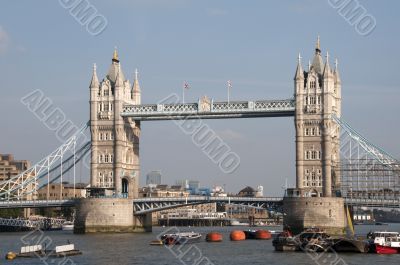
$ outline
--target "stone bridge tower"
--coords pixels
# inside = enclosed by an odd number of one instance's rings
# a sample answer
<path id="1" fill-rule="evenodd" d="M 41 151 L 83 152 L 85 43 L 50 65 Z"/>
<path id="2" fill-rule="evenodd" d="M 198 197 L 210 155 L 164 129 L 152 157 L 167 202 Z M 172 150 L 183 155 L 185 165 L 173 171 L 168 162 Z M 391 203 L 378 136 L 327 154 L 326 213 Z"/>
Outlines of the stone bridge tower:
<path id="1" fill-rule="evenodd" d="M 325 63 L 321 55 L 320 42 L 318 37 L 313 61 L 309 63 L 307 71 L 303 71 L 300 54 L 294 80 L 296 104 L 295 117 L 296 141 L 296 189 L 288 189 L 287 196 L 283 199 L 284 227 L 297 234 L 307 228 L 318 227 L 330 234 L 341 234 L 345 233 L 346 221 L 344 207 L 344 199 L 340 197 L 339 191 L 340 185 L 340 155 L 340 129 L 333 119 L 331 115 L 341 116 L 341 83 L 337 65 L 333 71 L 329 63 L 329 54 L 327 53 Z"/>
<path id="2" fill-rule="evenodd" d="M 325 63 L 321 55 L 320 41 L 318 36 L 313 62 L 309 64 L 307 72 L 302 69 L 300 54 L 298 59 L 298 63 L 294 79 L 296 104 L 295 122 L 296 132 L 296 186 L 298 195 L 306 197 L 328 197 L 335 196 L 340 187 L 339 154 L 340 143 L 339 140 L 340 132 L 339 126 L 331 119 L 332 115 L 341 116 L 341 82 L 336 61 L 334 70 L 331 69 L 329 62 L 329 55 L 327 52 Z"/>
<path id="3" fill-rule="evenodd" d="M 107 74 L 101 82 L 99 82 L 96 71 L 96 64 L 93 68 L 93 74 L 90 86 L 90 124 L 92 144 L 91 151 L 91 186 L 111 190 L 117 195 L 121 195 L 133 198 L 137 197 L 139 174 L 140 170 L 139 165 L 139 144 L 140 124 L 128 118 L 122 118 L 120 115 L 124 104 L 140 104 L 141 97 L 137 70 L 135 73 L 135 79 L 132 87 L 129 81 L 125 79 L 118 56 L 116 49 L 113 55 L 112 62 Z"/>

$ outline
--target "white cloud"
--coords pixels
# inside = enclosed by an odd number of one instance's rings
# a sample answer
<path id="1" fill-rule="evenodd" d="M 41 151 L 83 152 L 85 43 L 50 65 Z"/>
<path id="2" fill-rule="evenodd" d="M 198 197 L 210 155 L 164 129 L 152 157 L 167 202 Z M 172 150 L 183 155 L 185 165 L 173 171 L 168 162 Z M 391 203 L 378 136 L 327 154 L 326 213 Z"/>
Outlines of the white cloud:
<path id="1" fill-rule="evenodd" d="M 8 49 L 10 40 L 8 33 L 4 30 L 2 26 L 0 24 L 0 55 L 6 53 Z"/>

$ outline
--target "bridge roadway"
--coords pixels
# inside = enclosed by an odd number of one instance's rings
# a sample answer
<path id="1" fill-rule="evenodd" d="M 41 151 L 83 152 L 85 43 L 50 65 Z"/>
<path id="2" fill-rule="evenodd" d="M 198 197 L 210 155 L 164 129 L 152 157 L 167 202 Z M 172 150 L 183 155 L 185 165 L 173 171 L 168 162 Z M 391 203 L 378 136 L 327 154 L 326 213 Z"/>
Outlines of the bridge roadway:
<path id="1" fill-rule="evenodd" d="M 294 116 L 295 110 L 295 103 L 294 99 L 280 100 L 246 101 L 215 102 L 204 98 L 195 103 L 154 104 L 134 105 L 124 105 L 121 114 L 122 117 L 129 117 L 135 120 L 169 120 L 200 119 L 213 119 L 265 117 L 271 117 Z"/>
<path id="2" fill-rule="evenodd" d="M 187 197 L 178 197 L 156 198 L 141 198 L 133 199 L 135 214 L 139 215 L 167 209 L 175 208 L 186 205 L 191 205 L 208 203 L 233 204 L 258 208 L 264 208 L 270 210 L 279 210 L 282 204 L 282 197 L 260 197 L 256 198 L 242 197 L 221 197 L 199 196 L 191 196 Z M 9 201 L 0 201 L 0 209 L 13 208 L 38 208 L 61 207 L 74 207 L 77 200 L 69 199 L 63 200 L 31 200 Z M 395 208 L 400 208 L 400 198 L 394 199 L 377 199 L 355 198 L 345 198 L 346 204 L 350 206 L 378 207 Z"/>

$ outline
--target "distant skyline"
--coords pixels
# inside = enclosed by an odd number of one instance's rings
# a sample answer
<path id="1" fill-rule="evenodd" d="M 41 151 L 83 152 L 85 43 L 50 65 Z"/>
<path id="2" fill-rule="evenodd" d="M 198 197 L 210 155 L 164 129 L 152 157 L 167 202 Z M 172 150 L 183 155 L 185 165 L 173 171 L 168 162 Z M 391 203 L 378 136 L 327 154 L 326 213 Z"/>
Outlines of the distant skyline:
<path id="1" fill-rule="evenodd" d="M 155 103 L 173 93 L 181 95 L 184 80 L 191 86 L 185 93 L 185 102 L 196 102 L 204 95 L 219 101 L 227 101 L 227 81 L 232 80 L 230 100 L 285 99 L 293 97 L 293 81 L 298 54 L 301 53 L 303 68 L 307 68 L 308 61 L 313 56 L 317 35 L 321 36 L 321 48 L 324 55 L 329 51 L 332 68 L 336 57 L 342 81 L 342 118 L 371 141 L 400 159 L 399 139 L 400 83 L 398 72 L 400 68 L 399 1 L 359 1 L 376 20 L 376 28 L 366 36 L 361 35 L 330 5 L 330 1 L 258 1 L 245 2 L 236 0 L 206 1 L 175 0 L 89 1 L 106 20 L 108 24 L 100 34 L 92 35 L 58 1 L 17 1 L 5 0 L 0 11 L 0 65 L 1 77 L 0 118 L 1 126 L 0 153 L 13 153 L 16 159 L 28 159 L 34 164 L 61 144 L 54 132 L 48 128 L 20 102 L 21 98 L 38 88 L 53 102 L 53 106 L 61 109 L 69 119 L 78 125 L 89 120 L 89 85 L 93 64 L 97 63 L 97 72 L 100 79 L 105 77 L 116 45 L 125 77 L 133 83 L 134 69 L 138 69 L 143 103 Z M 145 185 L 147 173 L 155 169 L 163 171 L 163 182 L 172 184 L 178 179 L 198 179 L 202 186 L 226 185 L 227 190 L 235 193 L 247 185 L 254 187 L 264 186 L 264 195 L 282 195 L 286 177 L 292 187 L 295 183 L 295 146 L 293 117 L 283 118 L 204 120 L 240 157 L 240 166 L 233 174 L 225 174 L 192 143 L 190 136 L 184 135 L 175 124 L 169 121 L 143 122 L 140 143 L 141 174 L 140 183 Z"/>

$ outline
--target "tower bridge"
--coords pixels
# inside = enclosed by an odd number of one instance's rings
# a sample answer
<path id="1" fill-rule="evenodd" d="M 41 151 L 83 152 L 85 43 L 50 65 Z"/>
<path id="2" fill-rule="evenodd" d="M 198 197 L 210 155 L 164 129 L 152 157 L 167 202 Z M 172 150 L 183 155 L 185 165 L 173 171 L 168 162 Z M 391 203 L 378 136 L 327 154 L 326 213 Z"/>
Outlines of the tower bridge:
<path id="1" fill-rule="evenodd" d="M 79 223 L 82 231 L 103 231 L 108 229 L 106 224 L 111 227 L 122 227 L 127 229 L 145 227 L 149 213 L 162 209 L 192 204 L 206 203 L 210 200 L 220 203 L 244 203 L 251 206 L 266 207 L 283 204 L 288 212 L 286 220 L 293 225 L 300 223 L 304 225 L 310 220 L 314 220 L 312 224 L 336 228 L 344 225 L 342 204 L 379 207 L 400 207 L 399 199 L 400 189 L 400 164 L 398 160 L 363 137 L 341 118 L 341 81 L 337 61 L 331 69 L 328 52 L 325 61 L 322 57 L 319 37 L 312 62 L 305 71 L 299 54 L 294 79 L 294 98 L 275 100 L 256 100 L 217 102 L 205 96 L 193 103 L 180 103 L 178 96 L 174 95 L 156 104 L 141 104 L 141 90 L 137 71 L 132 85 L 125 78 L 117 51 L 114 52 L 110 67 L 104 78 L 100 81 L 97 75 L 96 65 L 94 65 L 90 86 L 90 120 L 89 125 L 91 140 L 76 146 L 82 136 L 85 126 L 55 151 L 28 170 L 15 177 L 0 183 L 0 207 L 11 207 L 19 205 L 23 207 L 47 207 L 57 205 L 72 205 L 77 207 Z M 174 198 L 170 199 L 138 198 L 138 186 L 140 174 L 139 146 L 142 122 L 163 120 L 283 117 L 294 116 L 296 155 L 296 187 L 287 191 L 288 197 L 276 199 L 267 203 L 268 198 L 253 199 L 221 198 Z M 63 169 L 75 170 L 75 164 L 82 159 L 90 149 L 90 186 L 97 189 L 112 190 L 115 199 L 98 198 L 75 201 L 68 200 L 56 202 L 32 201 L 38 188 L 63 178 Z M 73 153 L 68 156 L 71 165 L 62 167 L 68 152 Z M 49 177 L 55 168 L 61 168 L 61 173 Z M 113 221 L 122 219 L 126 222 L 120 225 Z"/>

